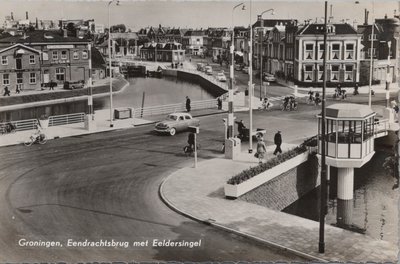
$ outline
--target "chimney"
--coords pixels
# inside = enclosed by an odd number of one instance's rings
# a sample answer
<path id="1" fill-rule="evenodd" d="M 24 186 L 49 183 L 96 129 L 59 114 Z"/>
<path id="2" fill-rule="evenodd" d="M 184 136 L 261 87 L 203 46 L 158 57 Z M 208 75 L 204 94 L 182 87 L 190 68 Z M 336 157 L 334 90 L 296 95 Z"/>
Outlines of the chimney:
<path id="1" fill-rule="evenodd" d="M 26 20 L 30 19 L 29 18 L 28 16 L 28 12 L 26 10 Z"/>
<path id="2" fill-rule="evenodd" d="M 365 10 L 365 16 L 364 25 L 368 25 L 368 20 L 369 10 L 368 12 L 366 8 Z"/>
<path id="3" fill-rule="evenodd" d="M 67 30 L 68 29 L 63 29 L 63 37 L 66 38 L 68 37 Z"/>
<path id="4" fill-rule="evenodd" d="M 261 21 L 261 15 L 257 15 L 257 21 Z"/>

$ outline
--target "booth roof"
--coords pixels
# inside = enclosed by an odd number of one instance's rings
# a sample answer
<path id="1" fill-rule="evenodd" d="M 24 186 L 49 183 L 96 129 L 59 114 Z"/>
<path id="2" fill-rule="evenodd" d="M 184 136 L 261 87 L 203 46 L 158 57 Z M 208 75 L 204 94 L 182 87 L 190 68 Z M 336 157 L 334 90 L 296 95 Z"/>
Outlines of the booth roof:
<path id="1" fill-rule="evenodd" d="M 343 118 L 344 119 L 363 119 L 376 113 L 367 105 L 355 104 L 335 104 L 328 106 L 326 109 L 326 117 L 336 118 L 339 119 Z"/>

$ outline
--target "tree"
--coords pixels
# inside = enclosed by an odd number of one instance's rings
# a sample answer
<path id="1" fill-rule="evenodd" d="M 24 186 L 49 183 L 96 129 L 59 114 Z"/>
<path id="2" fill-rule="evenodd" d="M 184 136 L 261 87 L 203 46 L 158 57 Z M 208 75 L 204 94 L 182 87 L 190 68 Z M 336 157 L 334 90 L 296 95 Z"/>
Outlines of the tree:
<path id="1" fill-rule="evenodd" d="M 123 24 L 116 24 L 118 25 L 111 26 L 111 32 L 122 32 L 122 33 L 126 32 L 126 26 Z"/>

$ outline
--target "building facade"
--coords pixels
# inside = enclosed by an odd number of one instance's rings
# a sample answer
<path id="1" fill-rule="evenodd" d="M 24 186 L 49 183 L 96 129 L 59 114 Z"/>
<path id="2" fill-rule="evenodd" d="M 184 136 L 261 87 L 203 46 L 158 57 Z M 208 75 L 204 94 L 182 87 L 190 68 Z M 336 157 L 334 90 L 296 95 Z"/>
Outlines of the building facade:
<path id="1" fill-rule="evenodd" d="M 327 86 L 335 86 L 340 83 L 343 86 L 352 86 L 360 81 L 360 64 L 361 40 L 356 31 L 350 24 L 343 23 L 341 24 L 330 24 L 328 27 L 328 33 L 327 42 L 328 46 L 327 59 Z M 295 83 L 305 86 L 322 86 L 323 80 L 323 65 L 324 45 L 323 40 L 324 24 L 308 24 L 300 28 L 296 35 L 296 49 L 294 61 L 294 79 Z"/>
<path id="2" fill-rule="evenodd" d="M 68 37 L 65 31 L 39 31 L 26 32 L 26 34 L 22 36 L 13 36 L 0 39 L 0 49 L 4 49 L 17 44 L 21 44 L 32 49 L 39 51 L 41 55 L 40 62 L 40 75 L 37 79 L 43 84 L 54 81 L 61 85 L 66 81 L 87 81 L 89 77 L 89 58 L 88 47 L 90 41 L 82 38 Z"/>
<path id="3" fill-rule="evenodd" d="M 16 44 L 0 50 L 0 70 L 1 86 L 3 90 L 7 86 L 10 90 L 16 90 L 17 88 L 21 90 L 34 90 L 41 87 L 41 53 L 40 51 L 21 44 Z"/>
<path id="4" fill-rule="evenodd" d="M 182 44 L 178 43 L 174 43 L 170 42 L 171 43 L 149 43 L 140 49 L 140 56 L 142 60 L 152 61 L 159 62 L 170 62 L 175 64 L 177 63 L 181 63 L 185 61 L 185 52 L 182 48 Z"/>
<path id="5" fill-rule="evenodd" d="M 194 55 L 203 55 L 204 51 L 204 43 L 205 31 L 201 30 L 188 30 L 183 37 L 182 42 L 183 49 L 185 49 L 187 54 Z"/>

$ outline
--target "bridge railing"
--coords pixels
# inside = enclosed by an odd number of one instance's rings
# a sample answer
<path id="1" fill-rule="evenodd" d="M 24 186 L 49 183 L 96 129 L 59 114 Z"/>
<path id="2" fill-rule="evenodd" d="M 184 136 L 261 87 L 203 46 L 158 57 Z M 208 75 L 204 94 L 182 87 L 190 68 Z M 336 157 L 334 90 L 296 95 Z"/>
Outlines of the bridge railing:
<path id="1" fill-rule="evenodd" d="M 382 120 L 376 120 L 374 123 L 374 134 L 378 134 L 379 133 L 388 131 L 390 124 L 388 119 L 384 119 Z"/>
<path id="2" fill-rule="evenodd" d="M 134 111 L 134 117 L 140 118 L 144 116 L 156 115 L 163 114 L 167 114 L 177 112 L 186 111 L 186 104 L 184 103 L 178 103 L 176 104 L 172 104 L 157 106 L 152 106 L 141 108 L 135 108 Z M 191 104 L 191 110 L 207 109 L 212 108 L 217 108 L 217 100 L 215 99 L 208 99 L 210 100 L 192 101 Z"/>
<path id="3" fill-rule="evenodd" d="M 70 124 L 84 122 L 85 117 L 85 113 L 74 113 L 72 114 L 61 115 L 51 116 L 49 118 L 49 127 L 52 126 L 56 126 Z"/>
<path id="4" fill-rule="evenodd" d="M 36 129 L 38 125 L 38 120 L 36 119 L 29 119 L 25 120 L 21 120 L 6 122 L 1 122 L 0 125 L 0 129 L 4 129 L 8 123 L 12 123 L 16 128 L 15 131 L 22 131 Z"/>

